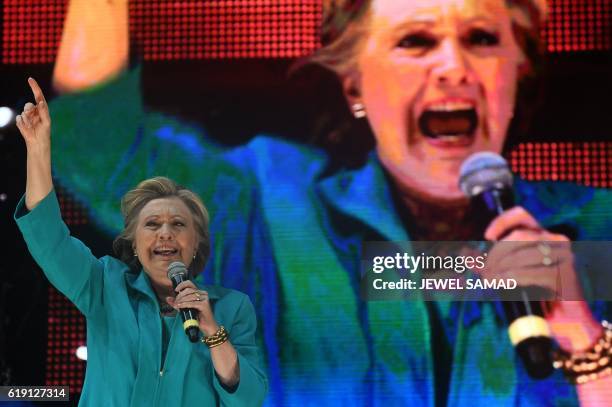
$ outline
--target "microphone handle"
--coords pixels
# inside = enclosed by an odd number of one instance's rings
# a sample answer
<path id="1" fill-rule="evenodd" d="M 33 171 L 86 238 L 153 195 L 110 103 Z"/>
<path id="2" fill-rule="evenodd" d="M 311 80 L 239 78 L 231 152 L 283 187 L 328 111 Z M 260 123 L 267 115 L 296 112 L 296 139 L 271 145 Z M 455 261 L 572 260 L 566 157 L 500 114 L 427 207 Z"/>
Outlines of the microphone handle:
<path id="1" fill-rule="evenodd" d="M 194 343 L 198 341 L 200 335 L 199 328 L 198 315 L 198 311 L 192 308 L 180 309 L 180 313 L 183 321 L 183 326 L 185 333 L 189 338 L 190 342 Z M 177 274 L 174 278 L 172 278 L 173 287 L 176 288 L 181 282 L 186 281 L 181 274 Z"/>
<path id="2" fill-rule="evenodd" d="M 552 374 L 553 370 L 552 350 L 553 342 L 549 328 L 544 316 L 542 305 L 541 301 L 529 301 L 527 298 L 527 292 L 528 288 L 521 288 L 521 294 L 526 298 L 522 301 L 503 301 L 502 304 L 509 323 L 508 330 L 509 337 L 527 372 L 532 378 L 541 379 L 545 378 Z"/>
<path id="3" fill-rule="evenodd" d="M 502 303 L 509 325 L 508 330 L 510 339 L 523 363 L 528 374 L 534 378 L 547 378 L 553 371 L 552 348 L 553 344 L 550 331 L 546 322 L 541 301 L 530 301 L 528 292 L 536 287 L 518 287 L 523 301 L 503 301 Z M 495 189 L 486 190 L 472 199 L 472 204 L 476 206 L 477 213 L 489 213 L 492 217 L 483 216 L 481 225 L 482 235 L 490 222 L 506 210 L 514 206 L 514 200 L 511 188 Z"/>

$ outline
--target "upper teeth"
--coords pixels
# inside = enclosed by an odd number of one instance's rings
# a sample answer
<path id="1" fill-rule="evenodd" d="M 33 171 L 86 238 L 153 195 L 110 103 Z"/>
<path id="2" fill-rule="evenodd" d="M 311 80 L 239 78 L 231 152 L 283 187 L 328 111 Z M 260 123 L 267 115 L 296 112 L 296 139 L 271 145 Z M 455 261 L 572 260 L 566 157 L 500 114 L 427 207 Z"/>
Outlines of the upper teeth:
<path id="1" fill-rule="evenodd" d="M 468 102 L 452 101 L 444 102 L 433 104 L 428 106 L 428 110 L 441 111 L 445 111 L 462 110 L 471 109 L 475 106 L 473 104 Z"/>

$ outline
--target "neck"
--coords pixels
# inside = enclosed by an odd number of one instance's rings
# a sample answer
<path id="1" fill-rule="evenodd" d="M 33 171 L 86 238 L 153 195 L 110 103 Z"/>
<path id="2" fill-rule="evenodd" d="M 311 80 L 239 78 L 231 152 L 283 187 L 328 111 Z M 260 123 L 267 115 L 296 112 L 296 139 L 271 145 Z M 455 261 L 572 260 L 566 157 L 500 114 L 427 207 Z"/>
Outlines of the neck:
<path id="1" fill-rule="evenodd" d="M 436 198 L 422 194 L 403 185 L 396 184 L 396 193 L 399 205 L 404 209 L 404 220 L 410 228 L 410 233 L 418 240 L 472 240 L 475 235 L 475 225 L 471 220 L 474 215 L 470 210 L 470 204 L 468 198 L 452 199 L 444 199 Z"/>
<path id="2" fill-rule="evenodd" d="M 152 287 L 160 304 L 163 302 L 166 303 L 166 297 L 175 297 L 176 294 L 169 279 L 165 278 L 161 281 L 156 279 L 149 275 L 151 282 Z"/>
<path id="3" fill-rule="evenodd" d="M 175 293 L 172 286 L 163 285 L 159 285 L 153 284 L 153 286 L 158 302 L 160 309 L 160 313 L 163 315 L 175 315 L 175 310 L 170 306 L 166 300 L 167 297 L 175 297 Z"/>

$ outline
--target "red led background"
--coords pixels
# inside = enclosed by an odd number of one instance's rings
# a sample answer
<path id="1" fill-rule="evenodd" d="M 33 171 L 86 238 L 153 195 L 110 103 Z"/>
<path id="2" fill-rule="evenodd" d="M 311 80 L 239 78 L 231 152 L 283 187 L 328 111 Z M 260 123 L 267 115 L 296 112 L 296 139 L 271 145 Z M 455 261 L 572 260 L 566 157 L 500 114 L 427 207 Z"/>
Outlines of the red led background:
<path id="1" fill-rule="evenodd" d="M 292 58 L 307 54 L 318 47 L 317 26 L 321 11 L 320 0 L 214 0 L 168 1 L 132 0 L 130 4 L 130 26 L 133 46 L 141 50 L 144 60 L 205 59 L 228 58 Z M 5 0 L 3 10 L 4 29 L 2 43 L 2 62 L 10 64 L 53 63 L 61 36 L 61 31 L 67 0 Z M 611 50 L 612 1 L 608 0 L 550 0 L 550 21 L 544 33 L 550 52 Z"/>
<path id="2" fill-rule="evenodd" d="M 4 0 L 3 11 L 3 26 L 1 54 L 2 62 L 6 64 L 23 64 L 50 63 L 54 61 L 61 37 L 61 31 L 67 2 L 63 0 Z"/>
<path id="3" fill-rule="evenodd" d="M 559 143 L 525 143 L 520 145 L 511 153 L 510 161 L 513 171 L 528 180 L 537 181 L 541 180 L 570 181 L 589 186 L 612 188 L 612 142 L 561 142 Z"/>
<path id="4" fill-rule="evenodd" d="M 77 201 L 71 196 L 62 192 L 60 188 L 56 188 L 58 193 L 58 199 L 63 218 L 66 223 L 71 226 L 77 226 L 84 225 L 88 223 L 88 219 L 84 207 Z"/>
<path id="5" fill-rule="evenodd" d="M 45 381 L 45 385 L 70 386 L 70 393 L 80 393 L 84 378 L 85 362 L 76 357 L 76 349 L 80 346 L 86 346 L 86 327 L 85 320 L 77 309 L 60 293 L 50 285 L 48 296 L 48 333 Z"/>
<path id="6" fill-rule="evenodd" d="M 70 386 L 70 391 L 80 393 L 84 377 L 85 362 L 76 357 L 76 349 L 80 346 L 86 346 L 86 327 L 85 320 L 75 306 L 53 287 L 49 285 L 48 298 L 47 328 L 48 332 L 45 380 L 46 385 L 55 385 Z M 81 226 L 88 223 L 85 208 L 60 188 L 56 188 L 63 218 L 69 227 Z"/>
<path id="7" fill-rule="evenodd" d="M 608 0 L 549 0 L 550 8 L 549 22 L 543 34 L 548 46 L 548 50 L 552 52 L 563 51 L 611 50 L 612 32 L 611 26 L 612 18 L 612 1 Z"/>
<path id="8" fill-rule="evenodd" d="M 289 58 L 303 56 L 313 51 L 318 45 L 316 32 L 320 11 L 320 2 L 316 0 L 254 0 L 159 2 L 155 4 L 145 0 L 139 0 L 130 2 L 130 30 L 135 42 L 142 50 L 146 60 L 182 59 L 253 58 Z"/>

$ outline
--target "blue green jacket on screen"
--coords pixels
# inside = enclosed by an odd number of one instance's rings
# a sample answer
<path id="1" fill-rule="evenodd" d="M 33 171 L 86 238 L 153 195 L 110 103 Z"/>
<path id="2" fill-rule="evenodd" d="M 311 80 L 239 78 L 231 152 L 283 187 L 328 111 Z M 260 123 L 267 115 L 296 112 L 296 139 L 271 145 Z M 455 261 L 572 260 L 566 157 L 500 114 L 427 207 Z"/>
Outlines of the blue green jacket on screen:
<path id="1" fill-rule="evenodd" d="M 162 323 L 157 299 L 147 274 L 130 272 L 126 264 L 115 258 L 108 256 L 98 259 L 78 240 L 70 236 L 67 227 L 62 221 L 56 194 L 52 192 L 29 213 L 25 208 L 23 198 L 18 205 L 16 219 L 32 254 L 53 285 L 69 298 L 87 318 L 87 341 L 88 355 L 86 375 L 80 405 L 93 406 L 188 406 L 204 405 L 251 406 L 261 404 L 266 394 L 267 383 L 255 341 L 256 322 L 253 307 L 247 296 L 237 291 L 217 286 L 200 286 L 208 292 L 217 322 L 228 329 L 231 341 L 237 352 L 240 371 L 240 381 L 237 388 L 230 391 L 221 385 L 214 371 L 209 348 L 201 343 L 191 343 L 183 332 L 179 313 L 175 318 L 165 359 L 162 361 Z"/>
<path id="2" fill-rule="evenodd" d="M 134 71 L 92 92 L 61 97 L 52 104 L 54 146 L 53 157 L 55 174 L 61 185 L 87 205 L 98 226 L 115 235 L 122 225 L 118 203 L 123 194 L 141 180 L 156 175 L 166 175 L 200 193 L 212 213 L 213 256 L 203 275 L 204 281 L 246 291 L 255 305 L 270 387 L 266 404 L 279 406 L 336 405 L 392 406 L 396 405 L 437 406 L 442 400 L 435 401 L 434 356 L 432 341 L 436 335 L 450 335 L 453 350 L 449 392 L 446 400 L 448 407 L 576 405 L 576 390 L 558 373 L 543 381 L 529 379 L 511 346 L 504 321 L 494 303 L 436 303 L 445 321 L 456 321 L 456 328 L 447 332 L 433 329 L 429 307 L 425 302 L 365 301 L 360 298 L 360 253 L 364 241 L 407 241 L 411 239 L 396 211 L 389 184 L 374 153 L 362 168 L 329 172 L 327 156 L 319 150 L 269 137 L 258 137 L 245 146 L 225 151 L 202 138 L 202 132 L 162 115 L 144 110 L 140 97 L 138 72 Z M 612 193 L 565 183 L 533 183 L 517 180 L 517 200 L 545 226 L 564 224 L 572 226 L 580 240 L 602 240 L 610 237 Z"/>

